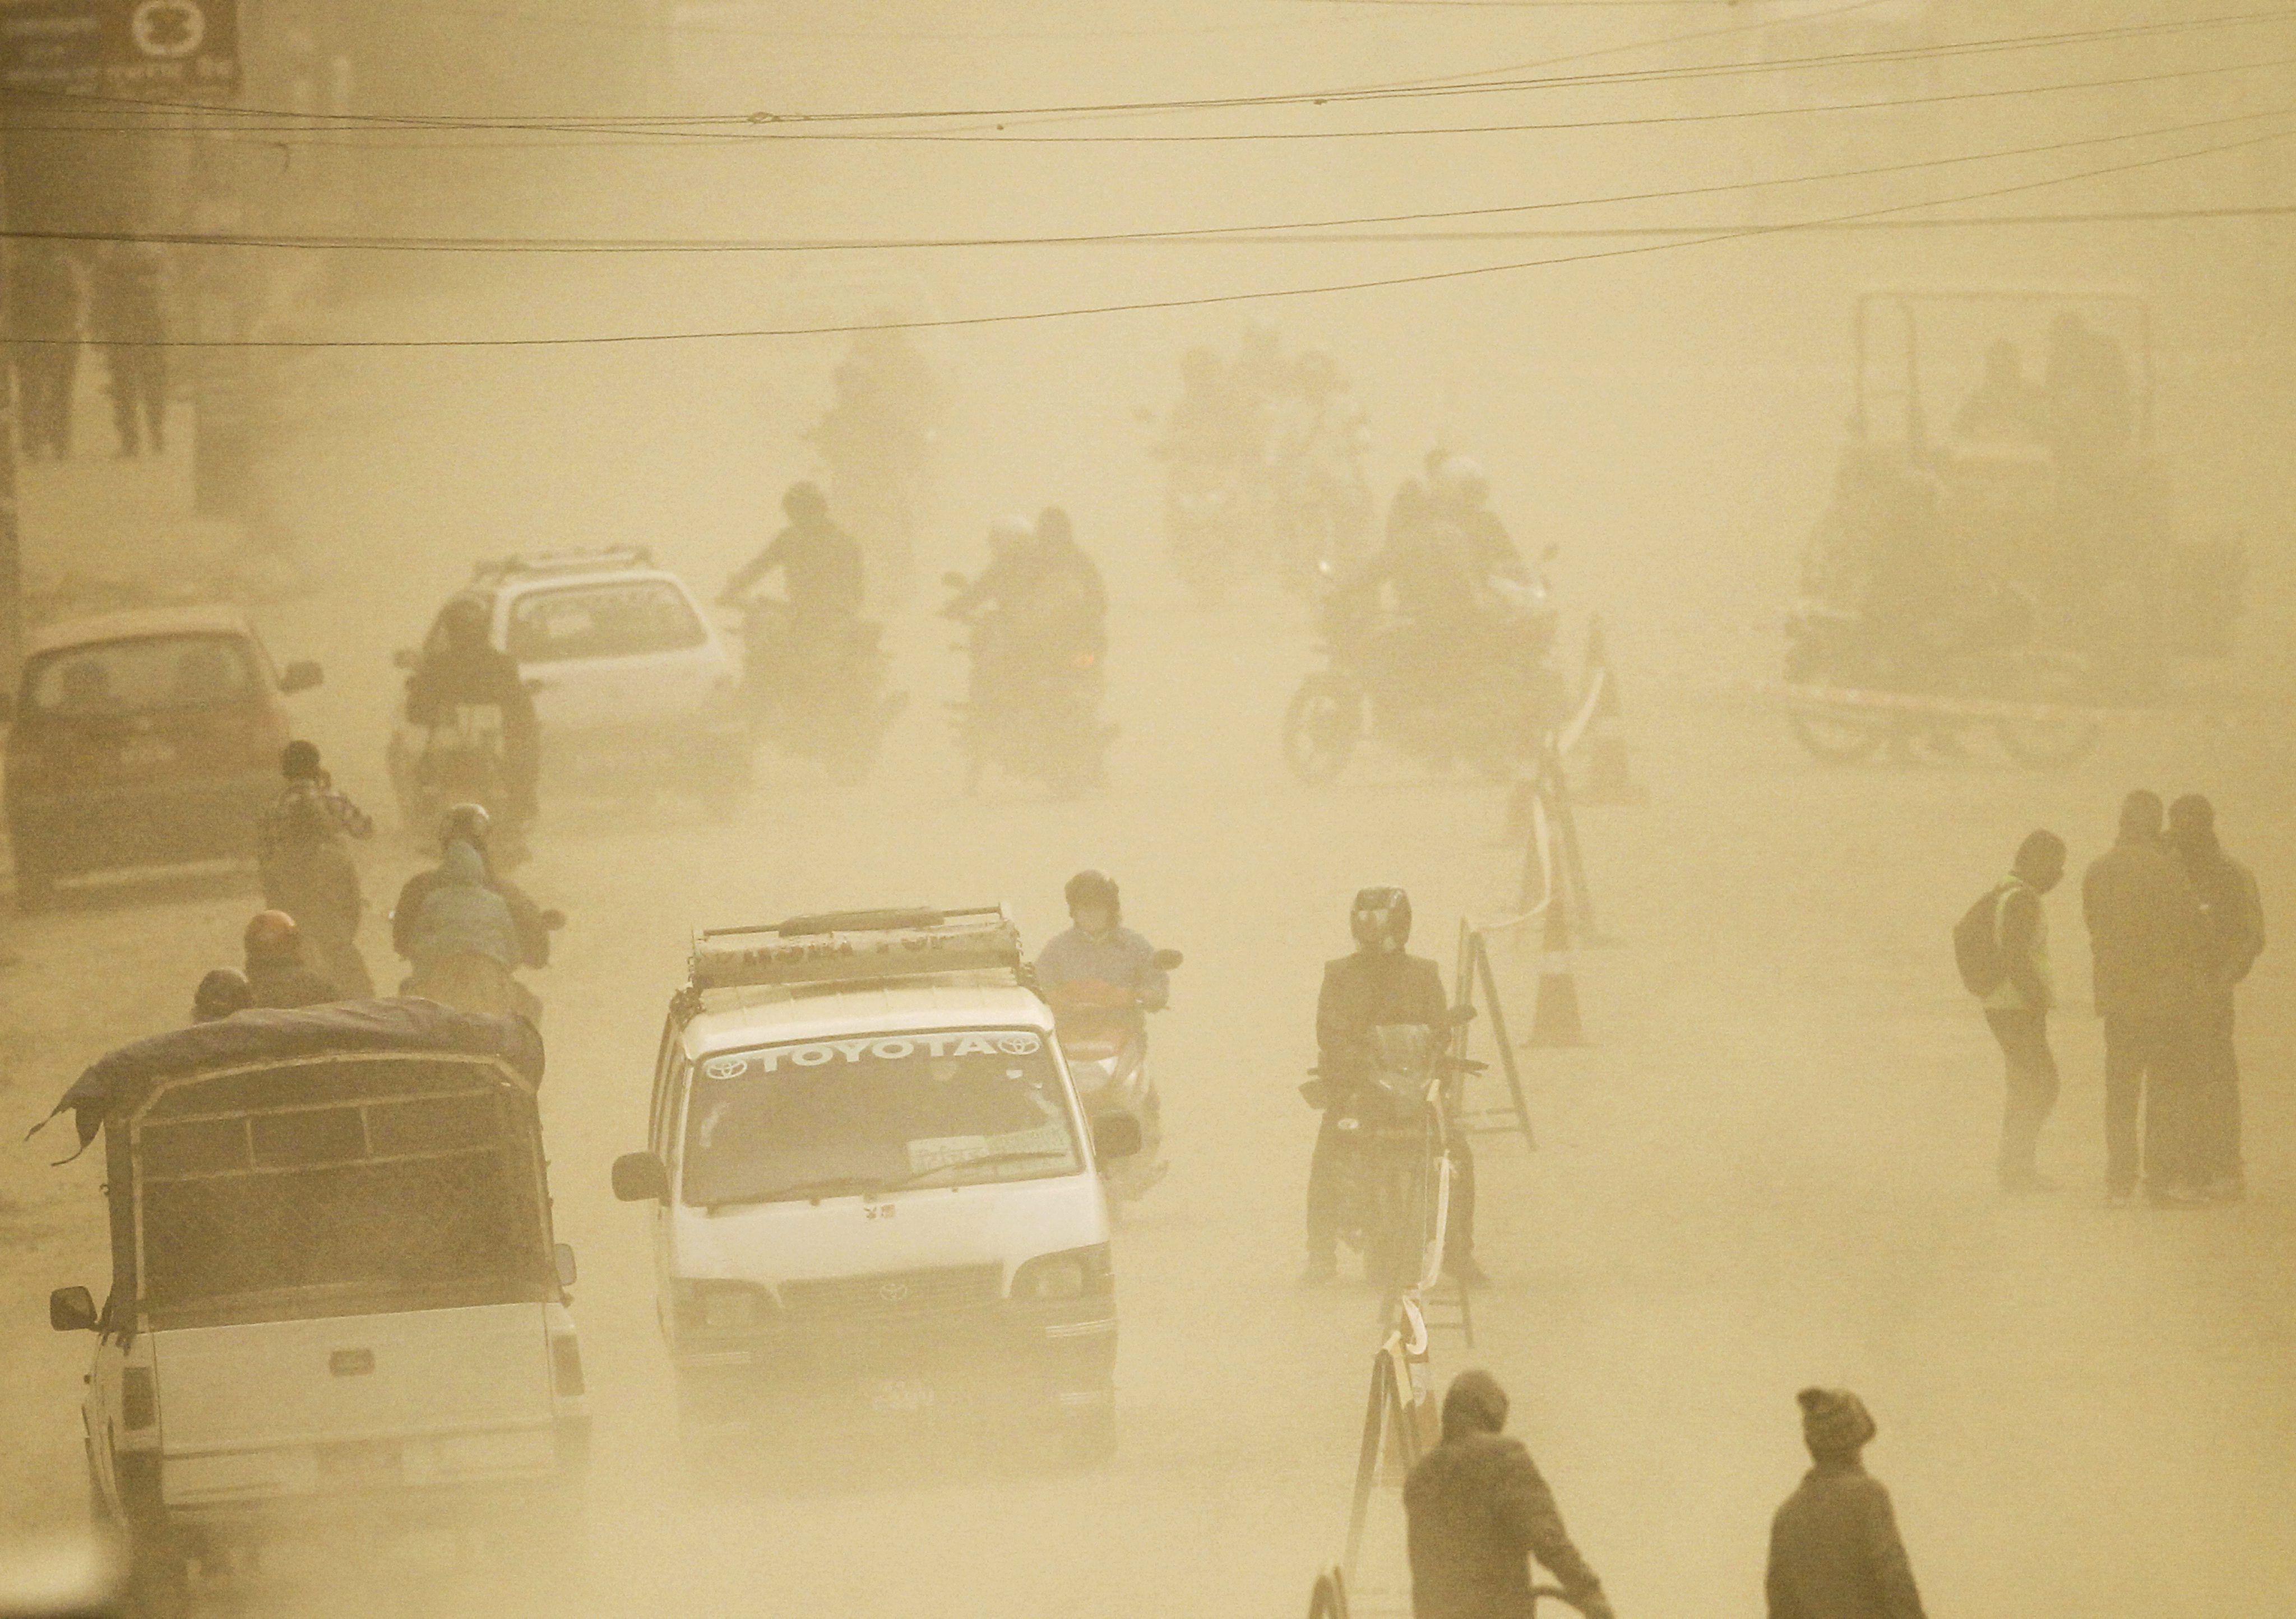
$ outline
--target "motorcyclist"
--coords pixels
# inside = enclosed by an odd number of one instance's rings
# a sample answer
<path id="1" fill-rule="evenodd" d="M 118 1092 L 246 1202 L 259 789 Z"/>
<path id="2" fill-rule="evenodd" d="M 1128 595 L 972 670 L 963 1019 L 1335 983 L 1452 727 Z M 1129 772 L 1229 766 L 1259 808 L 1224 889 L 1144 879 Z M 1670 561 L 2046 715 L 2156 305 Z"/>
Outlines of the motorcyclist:
<path id="1" fill-rule="evenodd" d="M 799 619 L 857 617 L 865 597 L 863 553 L 858 543 L 831 519 L 827 500 L 820 487 L 810 480 L 791 484 L 781 501 L 788 523 L 760 552 L 729 577 L 721 599 L 730 603 L 739 603 L 751 588 L 777 568 L 783 571 L 790 608 Z"/>
<path id="2" fill-rule="evenodd" d="M 373 994 L 373 983 L 355 939 L 364 904 L 357 870 L 345 846 L 346 837 L 372 837 L 373 822 L 345 797 L 332 789 L 316 746 L 301 740 L 286 745 L 281 762 L 286 787 L 258 820 L 258 864 L 266 905 L 293 917 L 320 970 L 346 998 L 365 998 Z"/>
<path id="3" fill-rule="evenodd" d="M 520 827 L 534 817 L 539 766 L 539 725 L 531 695 L 524 684 L 516 660 L 491 644 L 488 609 L 476 598 L 462 597 L 451 601 L 439 617 L 440 637 L 427 647 L 422 662 L 406 682 L 406 713 L 413 724 L 433 726 L 450 723 L 460 706 L 495 706 L 502 716 L 508 815 Z"/>
<path id="4" fill-rule="evenodd" d="M 1046 943 L 1034 969 L 1039 991 L 1058 1010 L 1064 986 L 1095 982 L 1133 993 L 1138 1012 L 1160 1010 L 1168 1002 L 1168 976 L 1155 961 L 1156 951 L 1144 936 L 1122 926 L 1119 886 L 1102 871 L 1088 870 L 1073 875 L 1063 890 L 1072 926 Z"/>
<path id="5" fill-rule="evenodd" d="M 1308 1284 L 1325 1284 L 1337 1277 L 1337 1244 L 1341 1217 L 1336 1156 L 1349 1148 L 1339 1124 L 1356 1089 L 1365 1083 L 1374 1056 L 1373 1030 L 1384 1026 L 1423 1026 L 1439 1053 L 1448 1045 L 1451 1027 L 1448 1005 L 1436 963 L 1406 953 L 1413 919 L 1409 895 L 1400 887 L 1379 887 L 1360 890 L 1351 907 L 1350 926 L 1356 943 L 1355 953 L 1326 963 L 1317 1008 L 1318 1069 L 1325 1088 L 1324 1116 L 1311 1161 L 1308 1200 Z M 1472 1157 L 1464 1135 L 1455 1131 L 1448 1145 L 1455 1166 L 1444 1269 L 1464 1285 L 1480 1286 L 1486 1280 L 1473 1256 L 1474 1173 Z"/>
<path id="6" fill-rule="evenodd" d="M 1168 414 L 1156 453 L 1174 464 L 1206 469 L 1234 468 L 1250 458 L 1250 446 L 1248 416 L 1224 374 L 1219 358 L 1210 348 L 1200 347 L 1188 350 L 1181 361 L 1182 393 Z"/>
<path id="7" fill-rule="evenodd" d="M 480 854 L 486 885 L 504 900 L 510 912 L 517 937 L 518 965 L 538 969 L 549 964 L 551 931 L 545 915 L 519 887 L 495 871 L 488 857 L 491 820 L 482 805 L 465 804 L 452 807 L 442 820 L 439 837 L 442 854 L 458 844 L 467 845 Z M 399 956 L 413 959 L 416 926 L 430 890 L 446 881 L 443 867 L 414 874 L 402 887 L 391 918 L 394 949 Z"/>
<path id="8" fill-rule="evenodd" d="M 1081 656 L 1095 666 L 1105 650 L 1106 593 L 1096 565 L 1075 543 L 1071 523 L 1062 508 L 1047 507 L 1032 527 L 1018 518 L 1000 519 L 990 530 L 992 561 L 977 578 L 963 587 L 944 609 L 945 617 L 980 625 L 975 646 L 975 696 L 1003 692 L 1005 680 Z"/>
<path id="9" fill-rule="evenodd" d="M 299 928 L 291 915 L 268 909 L 253 916 L 243 931 L 245 977 L 250 992 L 249 1006 L 276 1009 L 297 1008 L 340 999 L 334 985 L 310 967 L 306 960 Z"/>
<path id="10" fill-rule="evenodd" d="M 414 969 L 403 990 L 468 1010 L 519 1013 L 538 1020 L 540 1002 L 512 976 L 521 957 L 520 933 L 508 902 L 489 885 L 484 857 L 472 843 L 457 839 L 447 844 L 432 883 L 424 893 L 408 928 L 408 955 Z"/>

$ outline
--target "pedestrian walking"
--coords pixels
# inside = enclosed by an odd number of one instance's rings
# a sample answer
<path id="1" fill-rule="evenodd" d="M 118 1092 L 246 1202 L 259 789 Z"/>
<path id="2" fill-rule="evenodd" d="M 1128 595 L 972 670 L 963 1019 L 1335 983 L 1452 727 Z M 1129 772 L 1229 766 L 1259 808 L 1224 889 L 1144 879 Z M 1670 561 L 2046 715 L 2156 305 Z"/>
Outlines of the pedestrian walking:
<path id="1" fill-rule="evenodd" d="M 159 247 L 149 242 L 111 241 L 99 249 L 93 275 L 91 323 L 95 340 L 104 348 L 120 456 L 130 459 L 140 454 L 146 439 L 153 454 L 164 453 L 167 379 L 165 342 L 167 331 L 163 296 L 166 263 Z"/>
<path id="2" fill-rule="evenodd" d="M 1849 1390 L 1812 1388 L 1799 1393 L 1804 1439 L 1814 1465 L 1773 1518 L 1766 1581 L 1768 1619 L 1923 1619 L 1923 1610 L 1887 1488 L 1864 1469 L 1861 1453 L 1878 1428 L 1862 1401 Z"/>
<path id="3" fill-rule="evenodd" d="M 2196 793 L 2178 798 L 2169 809 L 2168 838 L 2195 892 L 2202 917 L 2202 975 L 2187 1051 L 2191 1067 L 2193 1141 L 2196 1185 L 2211 1201 L 2238 1201 L 2244 1194 L 2240 1093 L 2234 1034 L 2234 993 L 2265 945 L 2265 926 L 2259 887 L 2249 869 L 2226 854 L 2218 838 L 2213 805 Z"/>
<path id="4" fill-rule="evenodd" d="M 1571 1604 L 1588 1619 L 1611 1619 L 1611 1610 L 1598 1579 L 1569 1538 L 1551 1492 L 1522 1443 L 1502 1434 L 1508 1409 L 1507 1395 L 1488 1372 L 1472 1369 L 1455 1378 L 1443 1402 L 1441 1442 L 1413 1468 L 1404 1487 L 1414 1619 L 1516 1619 L 1532 1607 L 1529 1561 L 1533 1558 L 1554 1574 Z"/>
<path id="5" fill-rule="evenodd" d="M 60 461 L 70 456 L 74 394 L 86 297 L 78 262 L 61 243 L 20 242 L 10 258 L 6 325 L 16 339 L 12 356 L 18 392 L 20 446 L 28 460 L 46 456 Z"/>
<path id="6" fill-rule="evenodd" d="M 2066 846 L 2055 833 L 2038 829 L 2027 836 L 2016 853 L 2010 874 L 1971 906 L 1955 930 L 1956 951 L 1965 985 L 1979 996 L 1989 1027 L 2004 1055 L 2005 1098 L 1997 1166 L 2001 1189 L 2013 1194 L 2054 1190 L 2054 1184 L 2038 1171 L 2038 1136 L 2058 1098 L 2059 1075 L 2047 1034 L 2047 1017 L 2056 999 L 2044 896 L 2059 884 L 2065 865 Z"/>
<path id="7" fill-rule="evenodd" d="M 2171 1206 L 2194 1200 L 2199 1175 L 2193 1151 L 2190 1036 L 2198 999 L 2201 928 L 2199 903 L 2185 872 L 2163 842 L 2163 809 L 2159 796 L 2141 789 L 2126 797 L 2115 845 L 2089 866 L 2083 883 L 2083 910 L 2092 944 L 2095 1003 L 2103 1025 L 2107 1198 L 2115 1204 L 2127 1203 L 2137 1190 L 2140 1166 L 2146 1195 L 2157 1204 Z"/>

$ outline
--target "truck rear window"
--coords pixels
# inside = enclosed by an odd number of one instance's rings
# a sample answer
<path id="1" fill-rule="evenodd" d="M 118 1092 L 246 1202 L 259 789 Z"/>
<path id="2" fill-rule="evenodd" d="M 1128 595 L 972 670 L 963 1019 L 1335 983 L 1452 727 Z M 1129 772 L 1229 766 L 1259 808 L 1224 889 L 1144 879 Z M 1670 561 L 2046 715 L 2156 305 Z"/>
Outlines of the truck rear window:
<path id="1" fill-rule="evenodd" d="M 94 717 L 145 713 L 169 708 L 210 707 L 242 701 L 259 690 L 250 648 L 243 638 L 226 634 L 184 634 L 101 642 L 45 653 L 29 664 L 25 675 L 26 705 L 32 711 L 45 715 Z"/>

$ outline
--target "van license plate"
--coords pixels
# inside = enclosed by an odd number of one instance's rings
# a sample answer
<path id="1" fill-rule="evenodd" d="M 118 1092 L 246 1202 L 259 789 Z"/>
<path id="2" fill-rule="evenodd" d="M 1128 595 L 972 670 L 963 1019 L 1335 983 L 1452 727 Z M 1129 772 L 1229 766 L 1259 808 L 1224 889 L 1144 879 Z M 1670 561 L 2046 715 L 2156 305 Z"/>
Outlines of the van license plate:
<path id="1" fill-rule="evenodd" d="M 871 1390 L 870 1403 L 873 1410 L 889 1413 L 908 1413 L 930 1409 L 938 1402 L 935 1389 L 923 1382 L 913 1379 L 893 1379 L 878 1382 Z"/>
<path id="2" fill-rule="evenodd" d="M 398 1483 L 401 1472 L 401 1449 L 396 1442 L 372 1441 L 322 1445 L 318 1453 L 319 1472 L 323 1481 L 331 1486 L 346 1487 Z"/>

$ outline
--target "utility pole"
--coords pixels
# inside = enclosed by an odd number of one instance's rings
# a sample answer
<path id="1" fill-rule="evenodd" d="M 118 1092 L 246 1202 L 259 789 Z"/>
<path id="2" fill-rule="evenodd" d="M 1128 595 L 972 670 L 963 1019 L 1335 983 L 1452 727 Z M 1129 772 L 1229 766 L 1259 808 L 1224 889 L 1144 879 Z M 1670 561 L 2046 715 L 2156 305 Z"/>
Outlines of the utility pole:
<path id="1" fill-rule="evenodd" d="M 0 378 L 0 691 L 13 696 L 20 666 L 24 640 L 20 543 L 17 492 L 17 413 L 12 377 Z M 13 121 L 14 95 L 0 89 L 0 233 L 9 228 L 6 174 Z M 0 311 L 13 312 L 16 269 L 13 246 L 0 239 Z"/>

